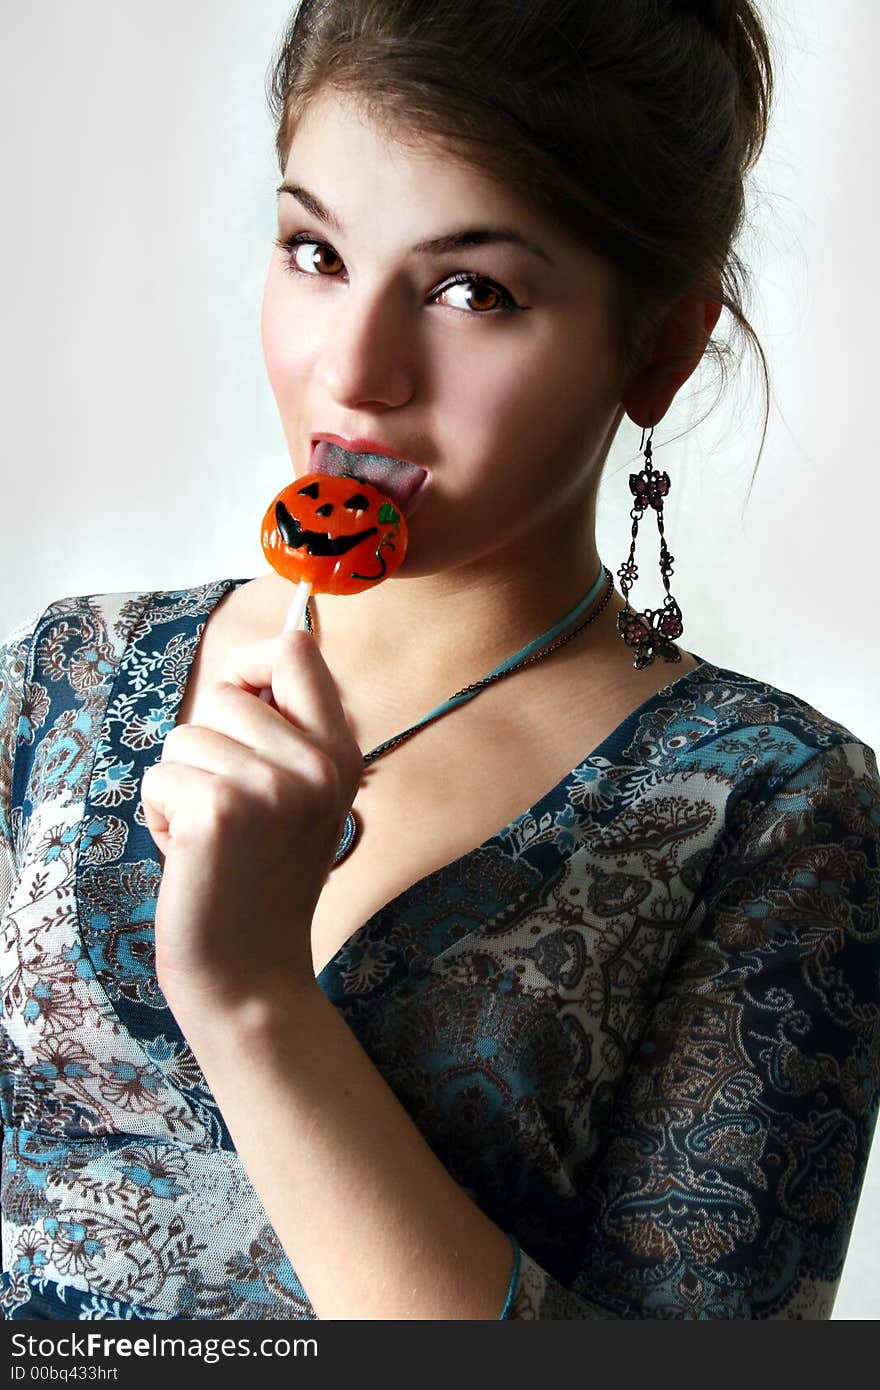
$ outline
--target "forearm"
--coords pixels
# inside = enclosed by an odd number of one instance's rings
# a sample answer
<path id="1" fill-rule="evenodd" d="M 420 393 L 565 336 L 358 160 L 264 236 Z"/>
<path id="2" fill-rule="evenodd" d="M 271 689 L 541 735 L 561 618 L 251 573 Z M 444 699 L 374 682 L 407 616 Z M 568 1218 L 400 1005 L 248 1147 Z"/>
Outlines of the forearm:
<path id="1" fill-rule="evenodd" d="M 180 1021 L 223 1114 L 238 1154 L 319 1319 L 499 1319 L 512 1273 L 513 1253 L 509 1239 L 466 1195 L 443 1166 L 335 1008 L 315 984 L 313 989 L 251 1006 L 249 1013 L 208 1023 Z"/>

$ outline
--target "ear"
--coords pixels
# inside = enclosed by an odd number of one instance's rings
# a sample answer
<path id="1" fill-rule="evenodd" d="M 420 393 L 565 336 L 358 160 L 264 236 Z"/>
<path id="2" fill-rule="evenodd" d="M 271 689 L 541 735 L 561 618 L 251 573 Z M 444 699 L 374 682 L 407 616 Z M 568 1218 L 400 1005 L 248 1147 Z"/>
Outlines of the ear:
<path id="1" fill-rule="evenodd" d="M 621 399 L 628 416 L 639 426 L 650 427 L 664 416 L 678 391 L 696 368 L 704 353 L 721 311 L 720 287 L 717 287 L 718 299 L 695 296 L 685 297 L 674 302 L 668 309 L 656 332 L 648 360 L 629 382 Z"/>

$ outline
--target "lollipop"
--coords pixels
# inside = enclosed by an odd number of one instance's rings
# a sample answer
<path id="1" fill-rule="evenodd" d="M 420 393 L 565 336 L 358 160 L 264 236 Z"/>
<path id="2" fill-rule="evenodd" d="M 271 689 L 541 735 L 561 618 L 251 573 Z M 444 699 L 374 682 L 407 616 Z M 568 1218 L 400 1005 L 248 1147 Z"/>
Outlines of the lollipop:
<path id="1" fill-rule="evenodd" d="M 311 462 L 320 468 L 290 482 L 271 502 L 263 518 L 261 538 L 266 559 L 279 574 L 298 583 L 283 630 L 288 631 L 301 627 L 307 600 L 312 592 L 342 595 L 359 593 L 375 586 L 396 571 L 405 559 L 408 535 L 402 508 L 414 495 L 427 473 L 421 468 L 379 455 L 351 452 L 323 440 L 317 444 Z M 393 480 L 397 501 L 370 480 Z"/>

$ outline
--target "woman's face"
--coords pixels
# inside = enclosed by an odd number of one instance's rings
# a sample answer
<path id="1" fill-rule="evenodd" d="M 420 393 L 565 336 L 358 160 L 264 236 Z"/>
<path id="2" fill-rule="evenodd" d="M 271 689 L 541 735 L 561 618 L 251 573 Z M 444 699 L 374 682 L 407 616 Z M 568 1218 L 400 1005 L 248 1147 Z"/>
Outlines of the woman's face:
<path id="1" fill-rule="evenodd" d="M 401 146 L 359 114 L 353 102 L 328 91 L 312 102 L 292 141 L 283 181 L 301 191 L 278 194 L 279 241 L 299 236 L 302 243 L 273 252 L 261 311 L 263 353 L 296 475 L 310 471 L 311 439 L 316 433 L 368 439 L 428 470 L 409 522 L 410 547 L 403 571 L 424 576 L 503 553 L 520 555 L 527 536 L 529 558 L 537 563 L 557 552 L 561 528 L 583 527 L 591 513 L 601 461 L 620 418 L 623 381 L 611 347 L 611 278 L 603 260 L 575 244 L 494 182 L 428 145 Z M 462 237 L 487 230 L 512 234 L 530 245 L 497 236 Z M 457 241 L 451 246 L 419 250 L 419 244 L 442 238 Z"/>

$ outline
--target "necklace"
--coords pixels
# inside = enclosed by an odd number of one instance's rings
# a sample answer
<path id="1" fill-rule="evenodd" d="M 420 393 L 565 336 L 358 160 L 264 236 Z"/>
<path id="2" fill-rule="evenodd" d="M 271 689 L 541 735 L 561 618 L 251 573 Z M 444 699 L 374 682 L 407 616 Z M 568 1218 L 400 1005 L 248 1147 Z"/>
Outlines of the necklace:
<path id="1" fill-rule="evenodd" d="M 599 575 L 587 595 L 556 624 L 523 647 L 480 679 L 462 688 L 410 727 L 386 740 L 364 756 L 364 764 L 368 765 L 409 739 L 425 726 L 478 695 L 490 685 L 545 658 L 571 640 L 601 613 L 609 601 L 613 590 L 613 576 L 604 564 L 600 564 Z M 351 850 L 357 838 L 359 827 L 353 811 L 349 810 L 346 816 L 332 867 L 336 867 Z M 569 631 L 564 631 L 587 610 L 601 589 L 604 579 L 605 593 L 593 612 Z M 308 632 L 315 632 L 309 602 L 305 610 L 305 625 Z"/>

